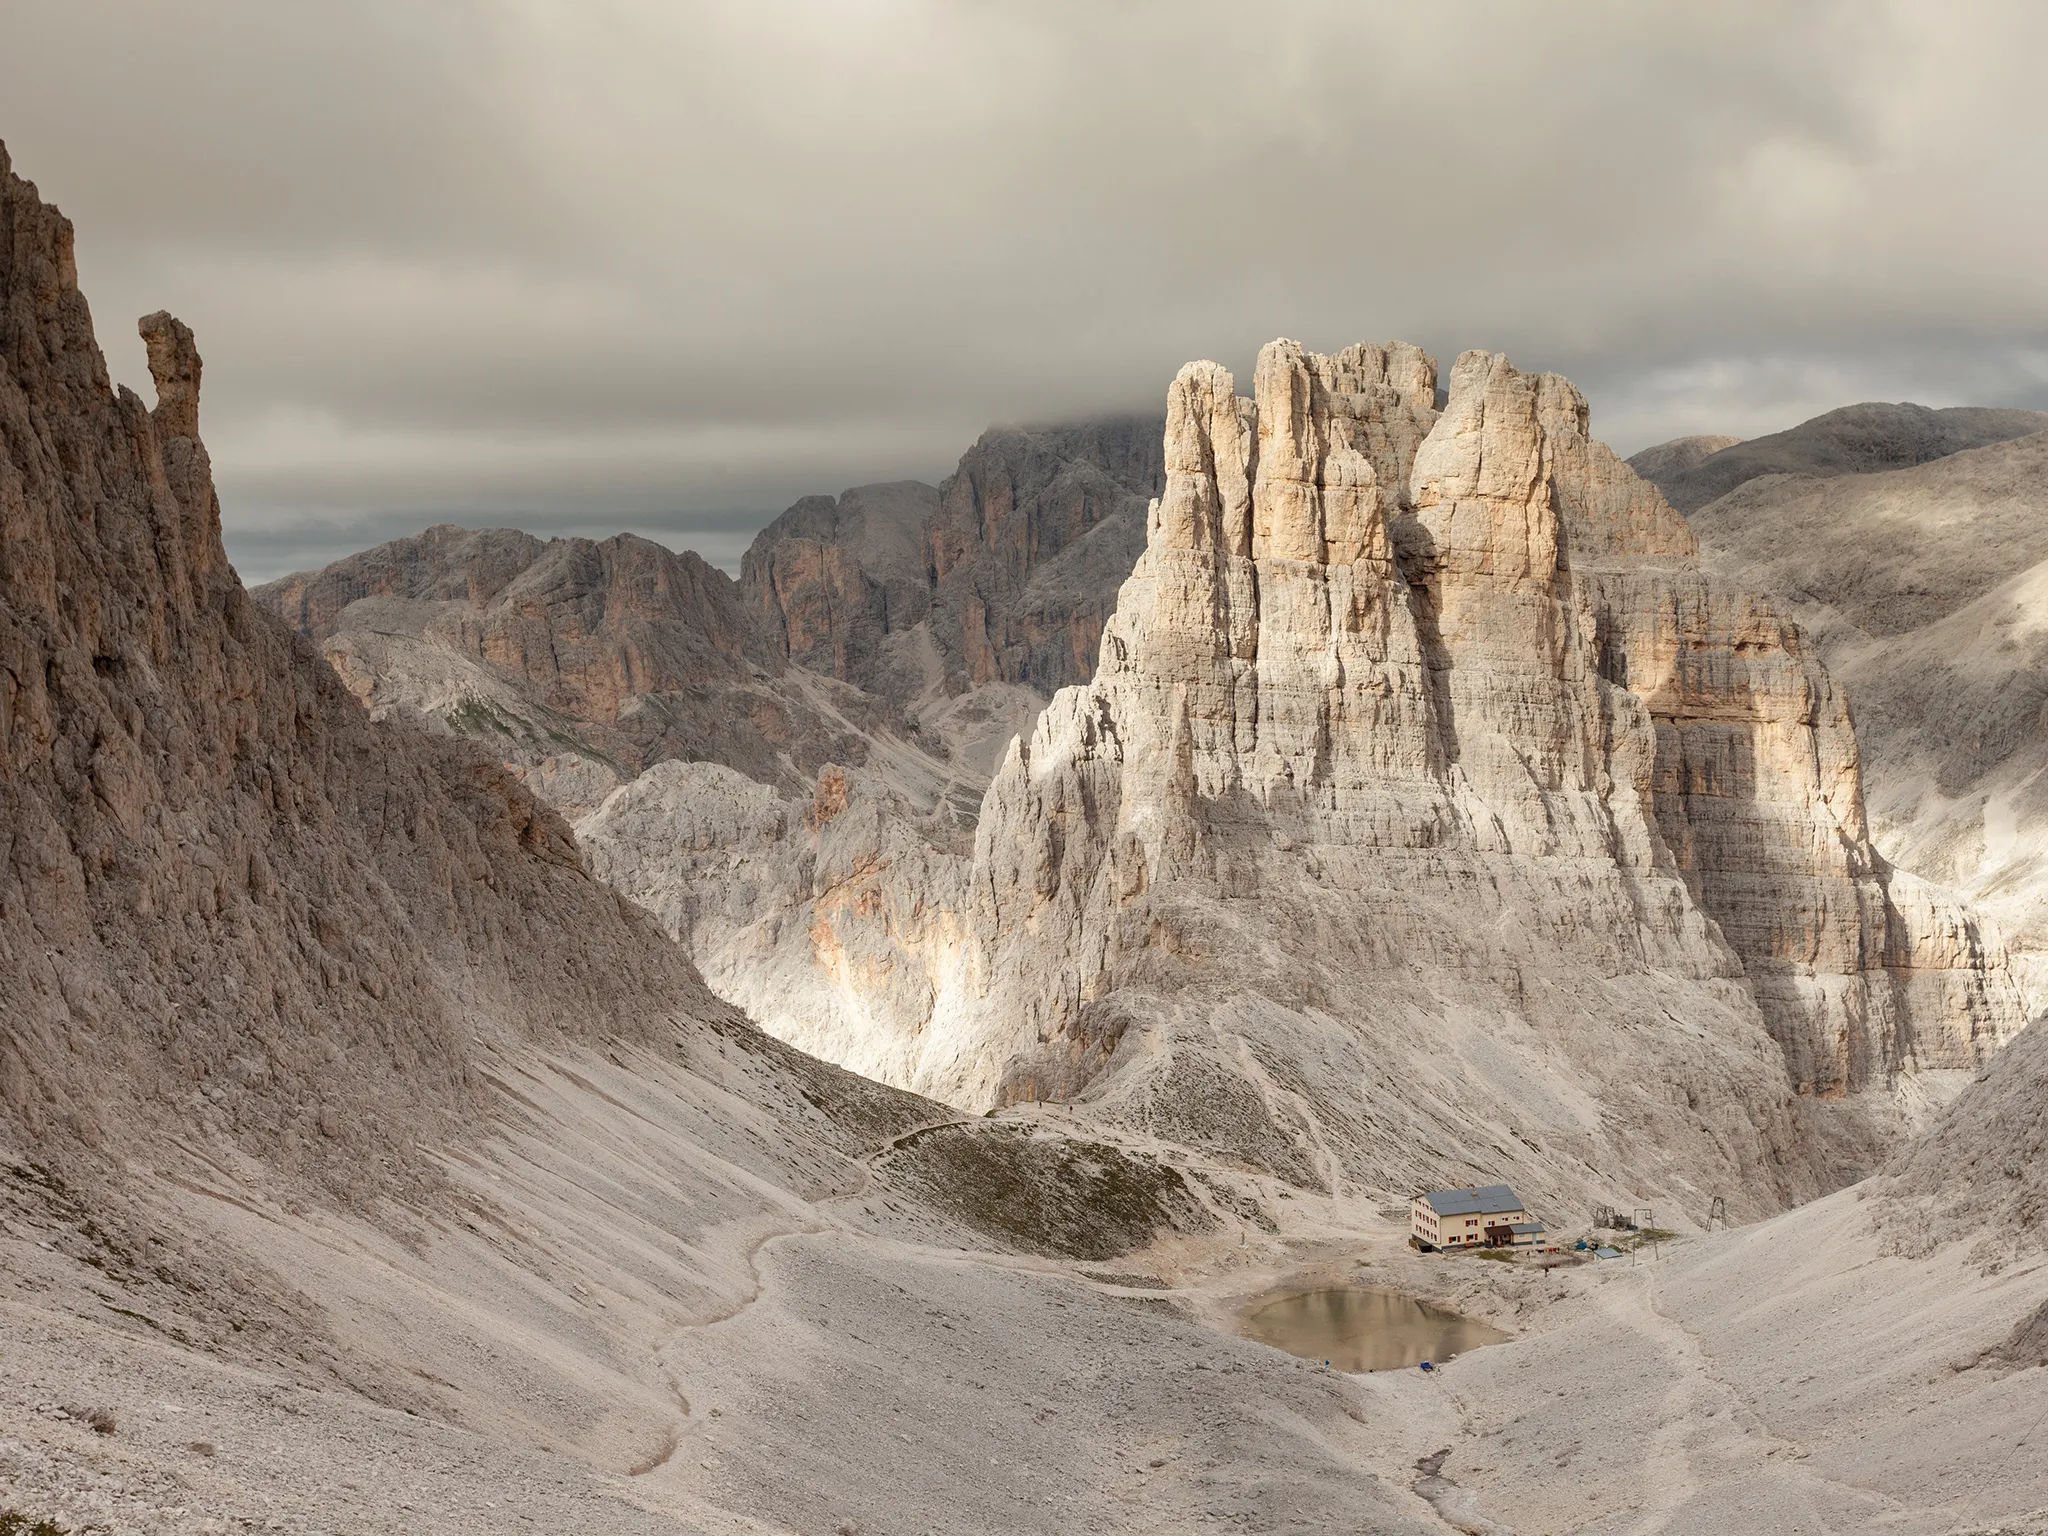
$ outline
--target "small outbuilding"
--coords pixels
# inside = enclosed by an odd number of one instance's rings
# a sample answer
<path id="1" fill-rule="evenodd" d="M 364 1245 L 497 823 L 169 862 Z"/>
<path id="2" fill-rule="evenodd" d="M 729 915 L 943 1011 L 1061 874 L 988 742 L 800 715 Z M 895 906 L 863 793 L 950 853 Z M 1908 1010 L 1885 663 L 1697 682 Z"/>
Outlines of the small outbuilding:
<path id="1" fill-rule="evenodd" d="M 1411 1207 L 1411 1234 L 1417 1246 L 1427 1249 L 1452 1249 L 1470 1247 L 1541 1247 L 1547 1230 L 1528 1211 L 1511 1187 L 1504 1185 L 1478 1187 L 1435 1191 L 1415 1195 Z"/>

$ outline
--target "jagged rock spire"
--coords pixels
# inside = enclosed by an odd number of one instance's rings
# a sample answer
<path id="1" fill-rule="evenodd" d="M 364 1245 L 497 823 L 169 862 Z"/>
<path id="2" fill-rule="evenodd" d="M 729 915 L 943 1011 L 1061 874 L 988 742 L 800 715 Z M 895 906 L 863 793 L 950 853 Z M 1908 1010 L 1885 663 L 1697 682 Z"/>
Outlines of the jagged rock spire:
<path id="1" fill-rule="evenodd" d="M 165 310 L 142 317 L 137 328 L 146 345 L 149 367 L 159 400 L 151 416 L 163 438 L 198 438 L 198 408 L 202 364 L 192 330 Z"/>
<path id="2" fill-rule="evenodd" d="M 1854 1172 L 1895 1125 L 1889 1085 L 1901 1072 L 1969 1065 L 2022 1021 L 1995 945 L 1924 889 L 1886 869 L 1866 842 L 1847 707 L 1792 630 L 1759 601 L 1708 582 L 1682 519 L 1589 433 L 1586 400 L 1561 376 L 1523 373 L 1498 353 L 1461 355 L 1438 413 L 1435 362 L 1399 342 L 1321 356 L 1283 339 L 1261 350 L 1250 400 L 1214 362 L 1184 367 L 1167 393 L 1166 483 L 1089 688 L 1063 691 L 991 785 L 976 843 L 975 987 L 947 1028 L 992 1033 L 952 1057 L 969 1075 L 924 1085 L 972 1103 L 1017 1081 L 1061 1088 L 1055 1069 L 1086 1007 L 1150 1017 L 1154 1045 L 1101 1091 L 1147 1125 L 1201 1118 L 1200 1096 L 1246 1070 L 1216 1019 L 1266 1019 L 1242 1041 L 1281 1142 L 1296 1113 L 1325 1126 L 1324 1151 L 1366 1177 L 1372 1154 L 1327 1127 L 1357 1123 L 1359 1082 L 1408 1077 L 1415 1041 L 1441 1038 L 1488 1112 L 1529 1124 L 1538 1113 L 1468 1050 L 1506 1053 L 1531 1083 L 1562 1070 L 1608 1115 L 1640 1103 L 1644 1080 L 1684 1084 L 1685 1115 L 1631 1109 L 1653 1138 L 1606 1152 L 1655 1164 L 1682 1144 L 1767 1202 Z M 1793 1129 L 1791 1102 L 1828 1095 L 1856 1100 L 1824 1127 Z M 1745 1149 L 1702 1126 L 1731 1113 L 1759 1139 Z M 1419 1113 L 1406 1089 L 1368 1111 L 1401 1122 Z M 1295 1083 L 1296 1109 L 1276 1108 L 1276 1080 Z M 1361 1076 L 1317 1077 L 1340 1058 Z"/>

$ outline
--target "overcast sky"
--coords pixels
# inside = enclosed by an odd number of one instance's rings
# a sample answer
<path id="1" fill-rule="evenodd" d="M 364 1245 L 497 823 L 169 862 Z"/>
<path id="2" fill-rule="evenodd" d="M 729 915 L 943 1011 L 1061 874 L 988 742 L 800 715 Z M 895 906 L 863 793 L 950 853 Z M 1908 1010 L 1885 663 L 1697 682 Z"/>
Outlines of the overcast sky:
<path id="1" fill-rule="evenodd" d="M 1258 344 L 1283 333 L 1318 349 L 1401 336 L 1449 358 L 1473 345 L 1572 376 L 1592 400 L 1595 431 L 1625 452 L 1682 432 L 1764 433 L 1855 399 L 2048 406 L 2048 141 L 2040 112 L 2048 7 L 2032 0 L 1717 4 L 1134 0 L 476 0 L 0 1 L 0 129 L 17 167 L 77 222 L 80 272 L 116 377 L 150 392 L 134 317 L 167 306 L 195 327 L 206 365 L 202 411 L 235 560 L 254 581 L 444 520 L 603 534 L 630 526 L 734 567 L 751 532 L 798 495 L 889 477 L 940 478 L 985 425 L 1158 407 L 1177 366 L 1206 355 L 1246 375 Z"/>

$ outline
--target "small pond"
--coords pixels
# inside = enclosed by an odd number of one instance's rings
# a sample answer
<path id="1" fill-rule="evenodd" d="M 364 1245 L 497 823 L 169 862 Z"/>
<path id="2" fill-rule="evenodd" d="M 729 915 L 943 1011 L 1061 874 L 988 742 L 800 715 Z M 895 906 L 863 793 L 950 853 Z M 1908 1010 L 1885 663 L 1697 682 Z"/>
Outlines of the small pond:
<path id="1" fill-rule="evenodd" d="M 1348 1373 L 1416 1367 L 1425 1360 L 1440 1363 L 1470 1349 L 1504 1341 L 1510 1336 L 1481 1322 L 1395 1292 L 1356 1286 L 1342 1286 L 1309 1291 L 1258 1305 L 1243 1315 L 1248 1335 L 1303 1358 L 1324 1361 Z"/>

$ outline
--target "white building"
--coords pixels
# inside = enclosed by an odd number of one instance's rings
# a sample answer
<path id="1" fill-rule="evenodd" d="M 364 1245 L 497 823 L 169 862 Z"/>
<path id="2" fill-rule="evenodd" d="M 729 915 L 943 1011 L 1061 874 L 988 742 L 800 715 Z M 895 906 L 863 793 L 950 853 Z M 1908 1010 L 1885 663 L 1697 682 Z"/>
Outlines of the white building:
<path id="1" fill-rule="evenodd" d="M 1509 1185 L 1425 1192 L 1414 1197 L 1411 1208 L 1411 1233 L 1418 1243 L 1430 1248 L 1497 1247 L 1541 1247 L 1545 1236 L 1545 1226 L 1532 1216 Z"/>

